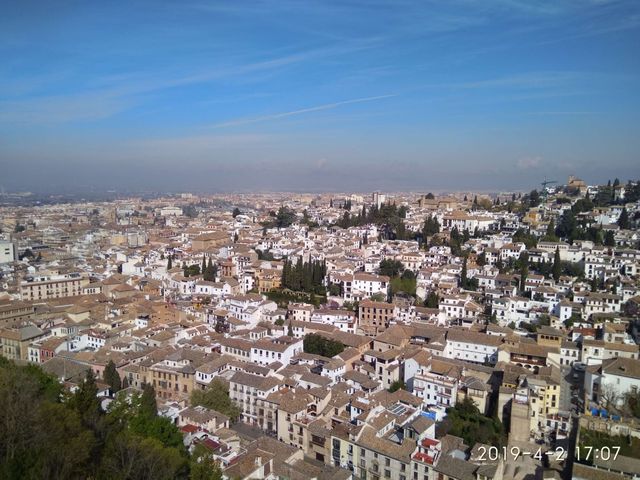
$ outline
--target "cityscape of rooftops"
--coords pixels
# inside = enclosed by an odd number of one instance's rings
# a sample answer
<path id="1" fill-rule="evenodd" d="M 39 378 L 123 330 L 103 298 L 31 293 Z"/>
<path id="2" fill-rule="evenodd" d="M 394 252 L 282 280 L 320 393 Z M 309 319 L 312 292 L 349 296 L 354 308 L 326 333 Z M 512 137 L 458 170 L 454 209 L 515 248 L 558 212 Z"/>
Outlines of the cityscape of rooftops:
<path id="1" fill-rule="evenodd" d="M 4 4 L 0 21 L 0 479 L 259 480 L 613 480 L 640 478 L 640 3 L 633 0 L 249 0 L 23 1 Z"/>

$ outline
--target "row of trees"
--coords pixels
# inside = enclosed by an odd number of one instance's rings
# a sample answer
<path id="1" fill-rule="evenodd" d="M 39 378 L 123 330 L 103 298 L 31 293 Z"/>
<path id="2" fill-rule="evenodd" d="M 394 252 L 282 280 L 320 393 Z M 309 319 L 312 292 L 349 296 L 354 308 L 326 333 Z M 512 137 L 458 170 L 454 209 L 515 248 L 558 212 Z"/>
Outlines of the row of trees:
<path id="1" fill-rule="evenodd" d="M 218 269 L 217 264 L 213 263 L 211 258 L 207 259 L 203 257 L 201 265 L 191 265 L 183 264 L 183 275 L 186 277 L 202 275 L 204 281 L 215 281 L 217 274 Z M 168 260 L 167 269 L 171 269 L 173 261 L 171 255 Z"/>
<path id="2" fill-rule="evenodd" d="M 274 289 L 264 293 L 268 298 L 276 303 L 278 307 L 286 309 L 291 302 L 299 302 L 313 304 L 315 307 L 319 307 L 326 299 L 324 295 L 317 295 L 313 292 L 309 293 L 298 291 L 295 292 L 290 290 Z"/>
<path id="3" fill-rule="evenodd" d="M 317 261 L 303 262 L 302 258 L 298 257 L 296 264 L 286 259 L 284 264 L 281 283 L 283 288 L 285 288 L 296 291 L 303 291 L 309 293 L 315 293 L 323 295 L 327 292 L 323 284 L 324 278 L 327 272 L 326 263 L 322 261 Z"/>
<path id="4" fill-rule="evenodd" d="M 35 366 L 19 366 L 0 357 L 0 478 L 94 479 L 221 479 L 221 472 L 209 455 L 200 449 L 190 456 L 184 445 L 182 434 L 170 420 L 157 414 L 154 388 L 147 384 L 141 393 L 116 398 L 105 413 L 101 408 L 95 377 L 90 369 L 74 394 L 65 393 L 58 381 Z"/>
<path id="5" fill-rule="evenodd" d="M 372 224 L 389 227 L 389 231 L 396 231 L 406 216 L 409 209 L 405 206 L 398 207 L 393 203 L 385 203 L 379 207 L 373 204 L 368 210 L 364 204 L 361 209 L 356 215 L 346 210 L 341 220 L 338 222 L 338 226 L 345 228 L 356 226 L 362 226 Z"/>
<path id="6" fill-rule="evenodd" d="M 211 258 L 208 259 L 208 262 L 206 262 L 204 256 L 203 258 L 201 267 L 201 271 L 203 276 L 203 280 L 208 281 L 214 282 L 216 278 L 217 274 L 217 264 L 213 263 Z"/>

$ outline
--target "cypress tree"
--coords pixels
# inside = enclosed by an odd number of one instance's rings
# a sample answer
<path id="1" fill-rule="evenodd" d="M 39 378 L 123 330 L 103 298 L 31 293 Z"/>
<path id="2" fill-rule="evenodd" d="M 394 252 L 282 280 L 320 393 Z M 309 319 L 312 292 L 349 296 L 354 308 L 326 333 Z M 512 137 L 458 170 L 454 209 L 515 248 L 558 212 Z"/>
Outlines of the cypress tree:
<path id="1" fill-rule="evenodd" d="M 142 393 L 140 403 L 141 413 L 145 414 L 151 417 L 157 416 L 157 407 L 155 390 L 153 386 L 149 383 L 145 383 L 142 389 Z"/>
<path id="2" fill-rule="evenodd" d="M 554 261 L 552 271 L 552 275 L 556 283 L 559 279 L 562 271 L 559 248 L 557 246 L 554 257 Z"/>
<path id="3" fill-rule="evenodd" d="M 555 225 L 553 220 L 550 220 L 550 221 L 547 227 L 546 233 L 546 237 L 547 237 L 551 238 L 555 236 Z"/>
<path id="4" fill-rule="evenodd" d="M 461 286 L 462 288 L 466 288 L 467 282 L 468 281 L 467 276 L 467 259 L 465 256 L 464 260 L 461 273 Z"/>
<path id="5" fill-rule="evenodd" d="M 611 247 L 615 246 L 615 238 L 614 234 L 612 230 L 608 230 L 605 234 L 604 239 L 604 245 L 607 246 Z"/>
<path id="6" fill-rule="evenodd" d="M 216 280 L 217 272 L 217 263 L 215 266 L 213 263 L 210 257 L 208 266 L 210 269 L 210 275 L 211 281 L 215 281 Z"/>
<path id="7" fill-rule="evenodd" d="M 206 258 L 207 257 L 203 256 L 202 262 L 200 270 L 203 275 L 204 275 L 206 268 Z"/>
<path id="8" fill-rule="evenodd" d="M 88 369 L 85 378 L 80 385 L 78 389 L 70 400 L 70 404 L 79 414 L 84 424 L 92 429 L 98 422 L 101 410 L 100 403 L 97 397 L 98 391 L 94 373 L 92 369 Z"/>
<path id="9" fill-rule="evenodd" d="M 629 229 L 629 217 L 626 208 L 623 208 L 623 209 L 617 222 L 618 226 L 622 229 Z"/>
<path id="10" fill-rule="evenodd" d="M 281 280 L 282 287 L 287 288 L 289 288 L 289 276 L 290 278 L 289 269 L 289 262 L 286 258 L 283 267 L 282 275 Z"/>
<path id="11" fill-rule="evenodd" d="M 103 376 L 105 381 L 110 387 L 113 393 L 117 393 L 122 387 L 122 383 L 119 375 L 117 371 L 115 363 L 111 359 L 106 366 Z"/>
<path id="12" fill-rule="evenodd" d="M 520 263 L 520 289 L 523 293 L 525 290 L 525 284 L 528 274 L 528 255 L 526 251 L 521 254 L 519 259 Z"/>
<path id="13" fill-rule="evenodd" d="M 294 281 L 293 285 L 294 289 L 298 291 L 302 289 L 304 273 L 304 264 L 301 256 L 299 256 L 296 264 L 295 271 Z"/>
<path id="14" fill-rule="evenodd" d="M 172 263 L 172 259 L 173 255 L 169 255 L 167 265 L 167 270 L 171 270 L 173 266 Z"/>

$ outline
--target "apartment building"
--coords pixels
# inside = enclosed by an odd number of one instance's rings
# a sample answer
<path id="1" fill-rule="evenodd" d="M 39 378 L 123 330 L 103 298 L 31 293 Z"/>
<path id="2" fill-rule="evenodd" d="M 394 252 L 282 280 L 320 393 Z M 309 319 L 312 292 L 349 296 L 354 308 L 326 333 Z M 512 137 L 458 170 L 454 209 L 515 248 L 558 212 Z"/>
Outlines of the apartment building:
<path id="1" fill-rule="evenodd" d="M 391 320 L 395 318 L 395 312 L 396 308 L 394 304 L 390 303 L 374 301 L 366 299 L 359 303 L 359 328 L 365 335 L 376 335 L 382 331 L 389 327 Z"/>
<path id="2" fill-rule="evenodd" d="M 359 300 L 371 297 L 375 295 L 380 295 L 386 298 L 388 292 L 390 279 L 388 276 L 362 272 L 357 272 L 350 276 L 344 276 L 340 277 L 340 282 L 344 300 Z"/>
<path id="3" fill-rule="evenodd" d="M 17 255 L 17 249 L 15 243 L 11 242 L 4 241 L 0 241 L 0 264 L 13 262 L 17 260 L 18 256 Z"/>
<path id="4" fill-rule="evenodd" d="M 456 403 L 459 382 L 462 376 L 461 368 L 446 362 L 434 359 L 430 361 L 426 367 L 421 368 L 413 378 L 413 393 L 423 400 L 424 404 L 429 406 L 434 405 L 448 407 L 454 406 Z"/>
<path id="5" fill-rule="evenodd" d="M 0 330 L 0 354 L 10 360 L 29 360 L 29 344 L 44 336 L 46 332 L 35 326 L 26 326 L 15 329 L 4 329 Z"/>
<path id="6" fill-rule="evenodd" d="M 556 347 L 547 347 L 535 344 L 521 343 L 516 344 L 502 345 L 498 350 L 498 361 L 507 363 L 528 369 L 536 374 L 542 367 L 554 366 L 559 368 L 560 364 L 560 348 Z"/>
<path id="7" fill-rule="evenodd" d="M 313 305 L 301 303 L 290 303 L 288 306 L 288 318 L 297 321 L 304 322 L 310 322 L 314 309 Z"/>
<path id="8" fill-rule="evenodd" d="M 288 365 L 294 355 L 303 351 L 303 339 L 286 336 L 282 336 L 277 338 L 265 338 L 257 341 L 251 346 L 250 361 L 260 365 L 267 365 L 278 362 L 284 365 Z"/>
<path id="9" fill-rule="evenodd" d="M 458 359 L 483 364 L 488 363 L 495 364 L 497 360 L 497 355 L 498 347 L 503 344 L 503 340 L 500 336 L 487 335 L 476 332 L 460 330 L 450 330 L 447 334 L 444 356 L 453 359 Z"/>
<path id="10" fill-rule="evenodd" d="M 279 380 L 272 376 L 264 377 L 243 372 L 236 372 L 230 380 L 229 396 L 241 410 L 240 419 L 246 423 L 265 429 L 266 425 L 266 421 L 264 404 L 258 405 L 259 400 L 264 401 L 272 393 L 276 392 L 281 383 Z"/>
<path id="11" fill-rule="evenodd" d="M 594 293 L 592 292 L 587 295 L 585 299 L 585 306 L 584 313 L 587 319 L 593 314 L 604 313 L 617 313 L 621 311 L 622 298 L 618 295 L 603 293 Z"/>
<path id="12" fill-rule="evenodd" d="M 22 300 L 43 300 L 55 298 L 78 296 L 83 294 L 83 289 L 89 285 L 89 279 L 83 276 L 79 273 L 68 273 L 70 274 L 48 275 L 38 275 L 28 277 L 20 283 L 20 293 Z"/>
<path id="13" fill-rule="evenodd" d="M 253 342 L 240 338 L 229 337 L 220 339 L 219 341 L 221 348 L 221 353 L 229 356 L 237 360 L 247 362 L 251 361 L 251 353 Z"/>
<path id="14" fill-rule="evenodd" d="M 21 302 L 0 303 L 0 327 L 14 327 L 24 322 L 28 322 L 34 317 L 36 309 L 32 304 Z"/>
<path id="15" fill-rule="evenodd" d="M 157 397 L 167 400 L 184 400 L 189 398 L 196 385 L 196 369 L 207 361 L 204 353 L 194 350 L 180 349 L 168 355 L 161 361 L 148 367 L 148 371 L 150 375 L 151 382 L 155 389 Z"/>
<path id="16" fill-rule="evenodd" d="M 582 354 L 581 352 L 582 363 L 589 365 L 596 365 L 601 364 L 605 360 L 616 358 L 638 359 L 640 347 L 635 344 L 611 343 L 600 340 L 585 339 L 582 344 Z"/>

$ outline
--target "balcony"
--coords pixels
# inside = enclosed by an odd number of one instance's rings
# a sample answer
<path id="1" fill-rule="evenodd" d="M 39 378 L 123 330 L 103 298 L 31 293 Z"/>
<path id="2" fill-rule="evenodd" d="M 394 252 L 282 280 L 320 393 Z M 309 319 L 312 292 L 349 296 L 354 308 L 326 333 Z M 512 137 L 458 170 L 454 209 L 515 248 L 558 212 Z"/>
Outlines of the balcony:
<path id="1" fill-rule="evenodd" d="M 316 445 L 322 447 L 326 446 L 325 445 L 325 439 L 312 435 L 311 441 L 310 442 L 310 446 L 312 445 Z"/>

